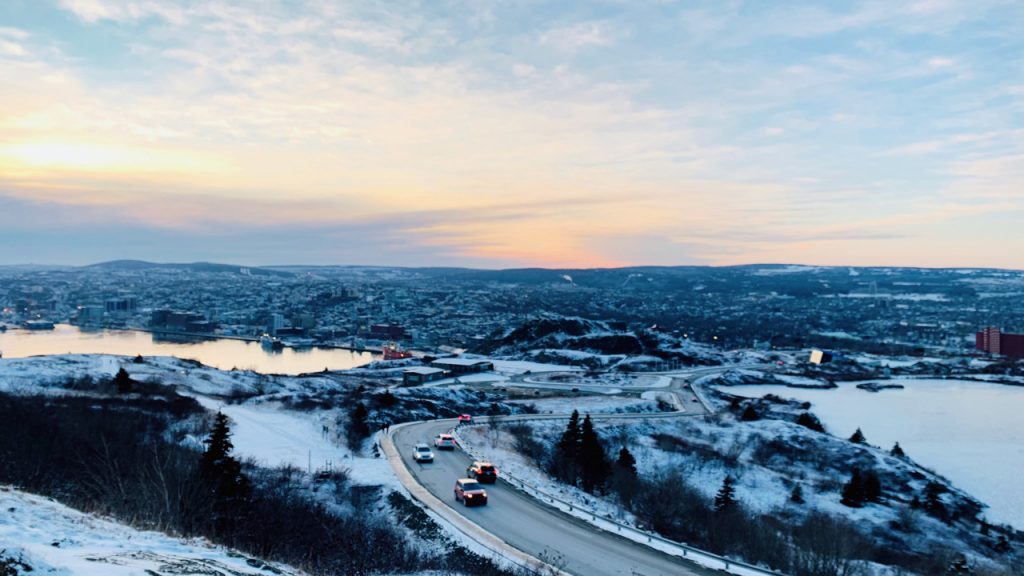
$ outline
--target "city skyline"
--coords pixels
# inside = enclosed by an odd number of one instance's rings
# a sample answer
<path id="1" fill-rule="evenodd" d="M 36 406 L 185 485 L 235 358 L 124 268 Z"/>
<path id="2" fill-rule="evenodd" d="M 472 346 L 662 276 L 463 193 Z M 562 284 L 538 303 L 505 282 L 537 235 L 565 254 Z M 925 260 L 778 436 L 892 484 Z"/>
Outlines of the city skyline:
<path id="1" fill-rule="evenodd" d="M 0 263 L 85 264 L 107 260 L 220 261 L 242 264 L 362 264 L 496 268 L 778 263 L 825 265 L 1024 268 L 1024 256 L 1008 248 L 1024 241 L 1024 48 L 1024 8 L 1009 1 L 954 2 L 732 3 L 398 3 L 387 7 L 345 6 L 329 2 L 269 3 L 257 14 L 244 3 L 137 0 L 15 1 L 0 8 L 0 241 L 10 247 Z"/>

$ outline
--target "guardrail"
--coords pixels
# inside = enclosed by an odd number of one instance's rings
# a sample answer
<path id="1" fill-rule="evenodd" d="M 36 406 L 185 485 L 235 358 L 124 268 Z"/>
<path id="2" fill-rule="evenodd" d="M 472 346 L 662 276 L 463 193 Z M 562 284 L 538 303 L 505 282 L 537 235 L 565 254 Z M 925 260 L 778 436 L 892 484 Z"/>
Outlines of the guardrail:
<path id="1" fill-rule="evenodd" d="M 592 509 L 565 500 L 556 495 L 551 494 L 532 484 L 507 473 L 503 473 L 501 478 L 510 485 L 543 503 L 547 504 L 604 530 L 616 533 L 632 541 L 649 546 L 656 550 L 693 561 L 703 566 L 742 576 L 778 576 L 782 573 L 725 557 L 665 538 L 657 534 L 626 524 Z M 508 422 L 534 420 L 568 419 L 567 415 L 517 415 L 513 416 L 488 416 L 486 422 Z M 671 413 L 590 415 L 606 417 L 666 417 L 673 416 L 678 417 L 686 413 Z M 460 428 L 456 428 L 453 433 L 460 447 L 475 460 L 490 460 L 470 450 L 459 432 Z M 476 427 L 485 425 L 481 423 L 470 425 Z M 470 426 L 462 425 L 461 430 Z"/>
<path id="2" fill-rule="evenodd" d="M 432 511 L 445 522 L 467 537 L 512 565 L 525 569 L 532 574 L 542 574 L 546 576 L 571 576 L 570 574 L 538 558 L 516 548 L 487 531 L 464 516 L 456 513 L 446 504 L 416 481 L 394 443 L 392 434 L 405 427 L 423 422 L 407 422 L 396 425 L 387 433 L 381 433 L 379 439 L 382 450 L 394 469 L 399 480 L 411 497 Z"/>

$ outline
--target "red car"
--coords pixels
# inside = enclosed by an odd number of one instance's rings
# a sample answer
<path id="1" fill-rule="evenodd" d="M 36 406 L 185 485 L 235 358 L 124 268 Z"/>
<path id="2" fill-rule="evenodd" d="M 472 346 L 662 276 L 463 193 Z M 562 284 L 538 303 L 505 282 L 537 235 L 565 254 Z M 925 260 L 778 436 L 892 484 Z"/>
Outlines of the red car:
<path id="1" fill-rule="evenodd" d="M 483 488 L 475 479 L 469 478 L 463 478 L 456 480 L 454 491 L 454 496 L 456 501 L 461 501 L 465 506 L 478 505 L 487 505 L 487 492 Z"/>
<path id="2" fill-rule="evenodd" d="M 462 414 L 458 416 L 458 423 L 461 424 L 467 424 L 472 422 L 472 416 L 468 414 Z"/>

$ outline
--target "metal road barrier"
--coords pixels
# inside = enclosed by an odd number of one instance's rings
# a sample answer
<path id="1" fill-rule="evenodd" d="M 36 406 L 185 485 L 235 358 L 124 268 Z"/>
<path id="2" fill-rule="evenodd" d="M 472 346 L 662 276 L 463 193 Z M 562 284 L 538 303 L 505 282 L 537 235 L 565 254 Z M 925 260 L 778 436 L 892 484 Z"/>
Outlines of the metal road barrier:
<path id="1" fill-rule="evenodd" d="M 533 573 L 548 576 L 572 576 L 572 575 L 542 560 L 512 546 L 455 511 L 428 490 L 414 478 L 405 461 L 401 456 L 391 434 L 400 429 L 429 421 L 404 422 L 393 426 L 388 433 L 379 433 L 379 441 L 385 456 L 389 461 L 399 480 L 411 497 L 432 511 L 439 517 L 461 533 L 509 563 Z"/>
<path id="2" fill-rule="evenodd" d="M 778 576 L 782 573 L 725 557 L 684 544 L 667 539 L 657 534 L 620 522 L 612 517 L 578 504 L 566 501 L 556 495 L 551 494 L 532 484 L 507 473 L 503 473 L 500 477 L 510 485 L 543 503 L 570 514 L 591 524 L 600 529 L 618 534 L 632 541 L 649 546 L 654 549 L 671 555 L 687 559 L 706 567 L 742 576 L 761 575 Z M 569 415 L 516 415 L 512 416 L 488 416 L 486 422 L 502 422 L 536 420 L 568 419 Z M 663 413 L 637 414 L 590 414 L 593 420 L 597 415 L 604 418 L 677 417 L 691 414 L 676 412 Z M 468 449 L 459 433 L 460 428 L 484 426 L 484 422 L 455 428 L 453 433 L 461 449 L 475 460 L 489 460 Z"/>

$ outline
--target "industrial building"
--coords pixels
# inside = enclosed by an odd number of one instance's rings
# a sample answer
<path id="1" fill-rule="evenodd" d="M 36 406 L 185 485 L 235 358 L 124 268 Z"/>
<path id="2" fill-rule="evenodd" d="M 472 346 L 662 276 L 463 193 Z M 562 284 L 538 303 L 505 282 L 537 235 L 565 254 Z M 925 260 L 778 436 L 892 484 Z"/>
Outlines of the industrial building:
<path id="1" fill-rule="evenodd" d="M 206 320 L 203 315 L 192 312 L 183 312 L 162 309 L 152 311 L 149 325 L 151 329 L 157 330 L 192 333 L 211 333 L 216 329 L 216 324 Z"/>
<path id="2" fill-rule="evenodd" d="M 414 386 L 442 379 L 446 377 L 446 371 L 439 368 L 423 367 L 409 368 L 403 372 L 403 384 L 409 386 Z"/>
<path id="3" fill-rule="evenodd" d="M 443 358 L 435 360 L 430 363 L 432 367 L 448 371 L 453 375 L 487 372 L 494 370 L 493 363 L 488 360 L 482 359 L 472 359 L 456 358 Z"/>
<path id="4" fill-rule="evenodd" d="M 370 326 L 368 337 L 375 339 L 396 341 L 405 339 L 407 335 L 404 327 L 396 324 L 374 324 Z"/>
<path id="5" fill-rule="evenodd" d="M 1003 333 L 999 328 L 993 327 L 987 327 L 976 333 L 976 349 L 990 354 L 1007 356 L 1017 358 L 1024 358 L 1024 334 Z"/>

